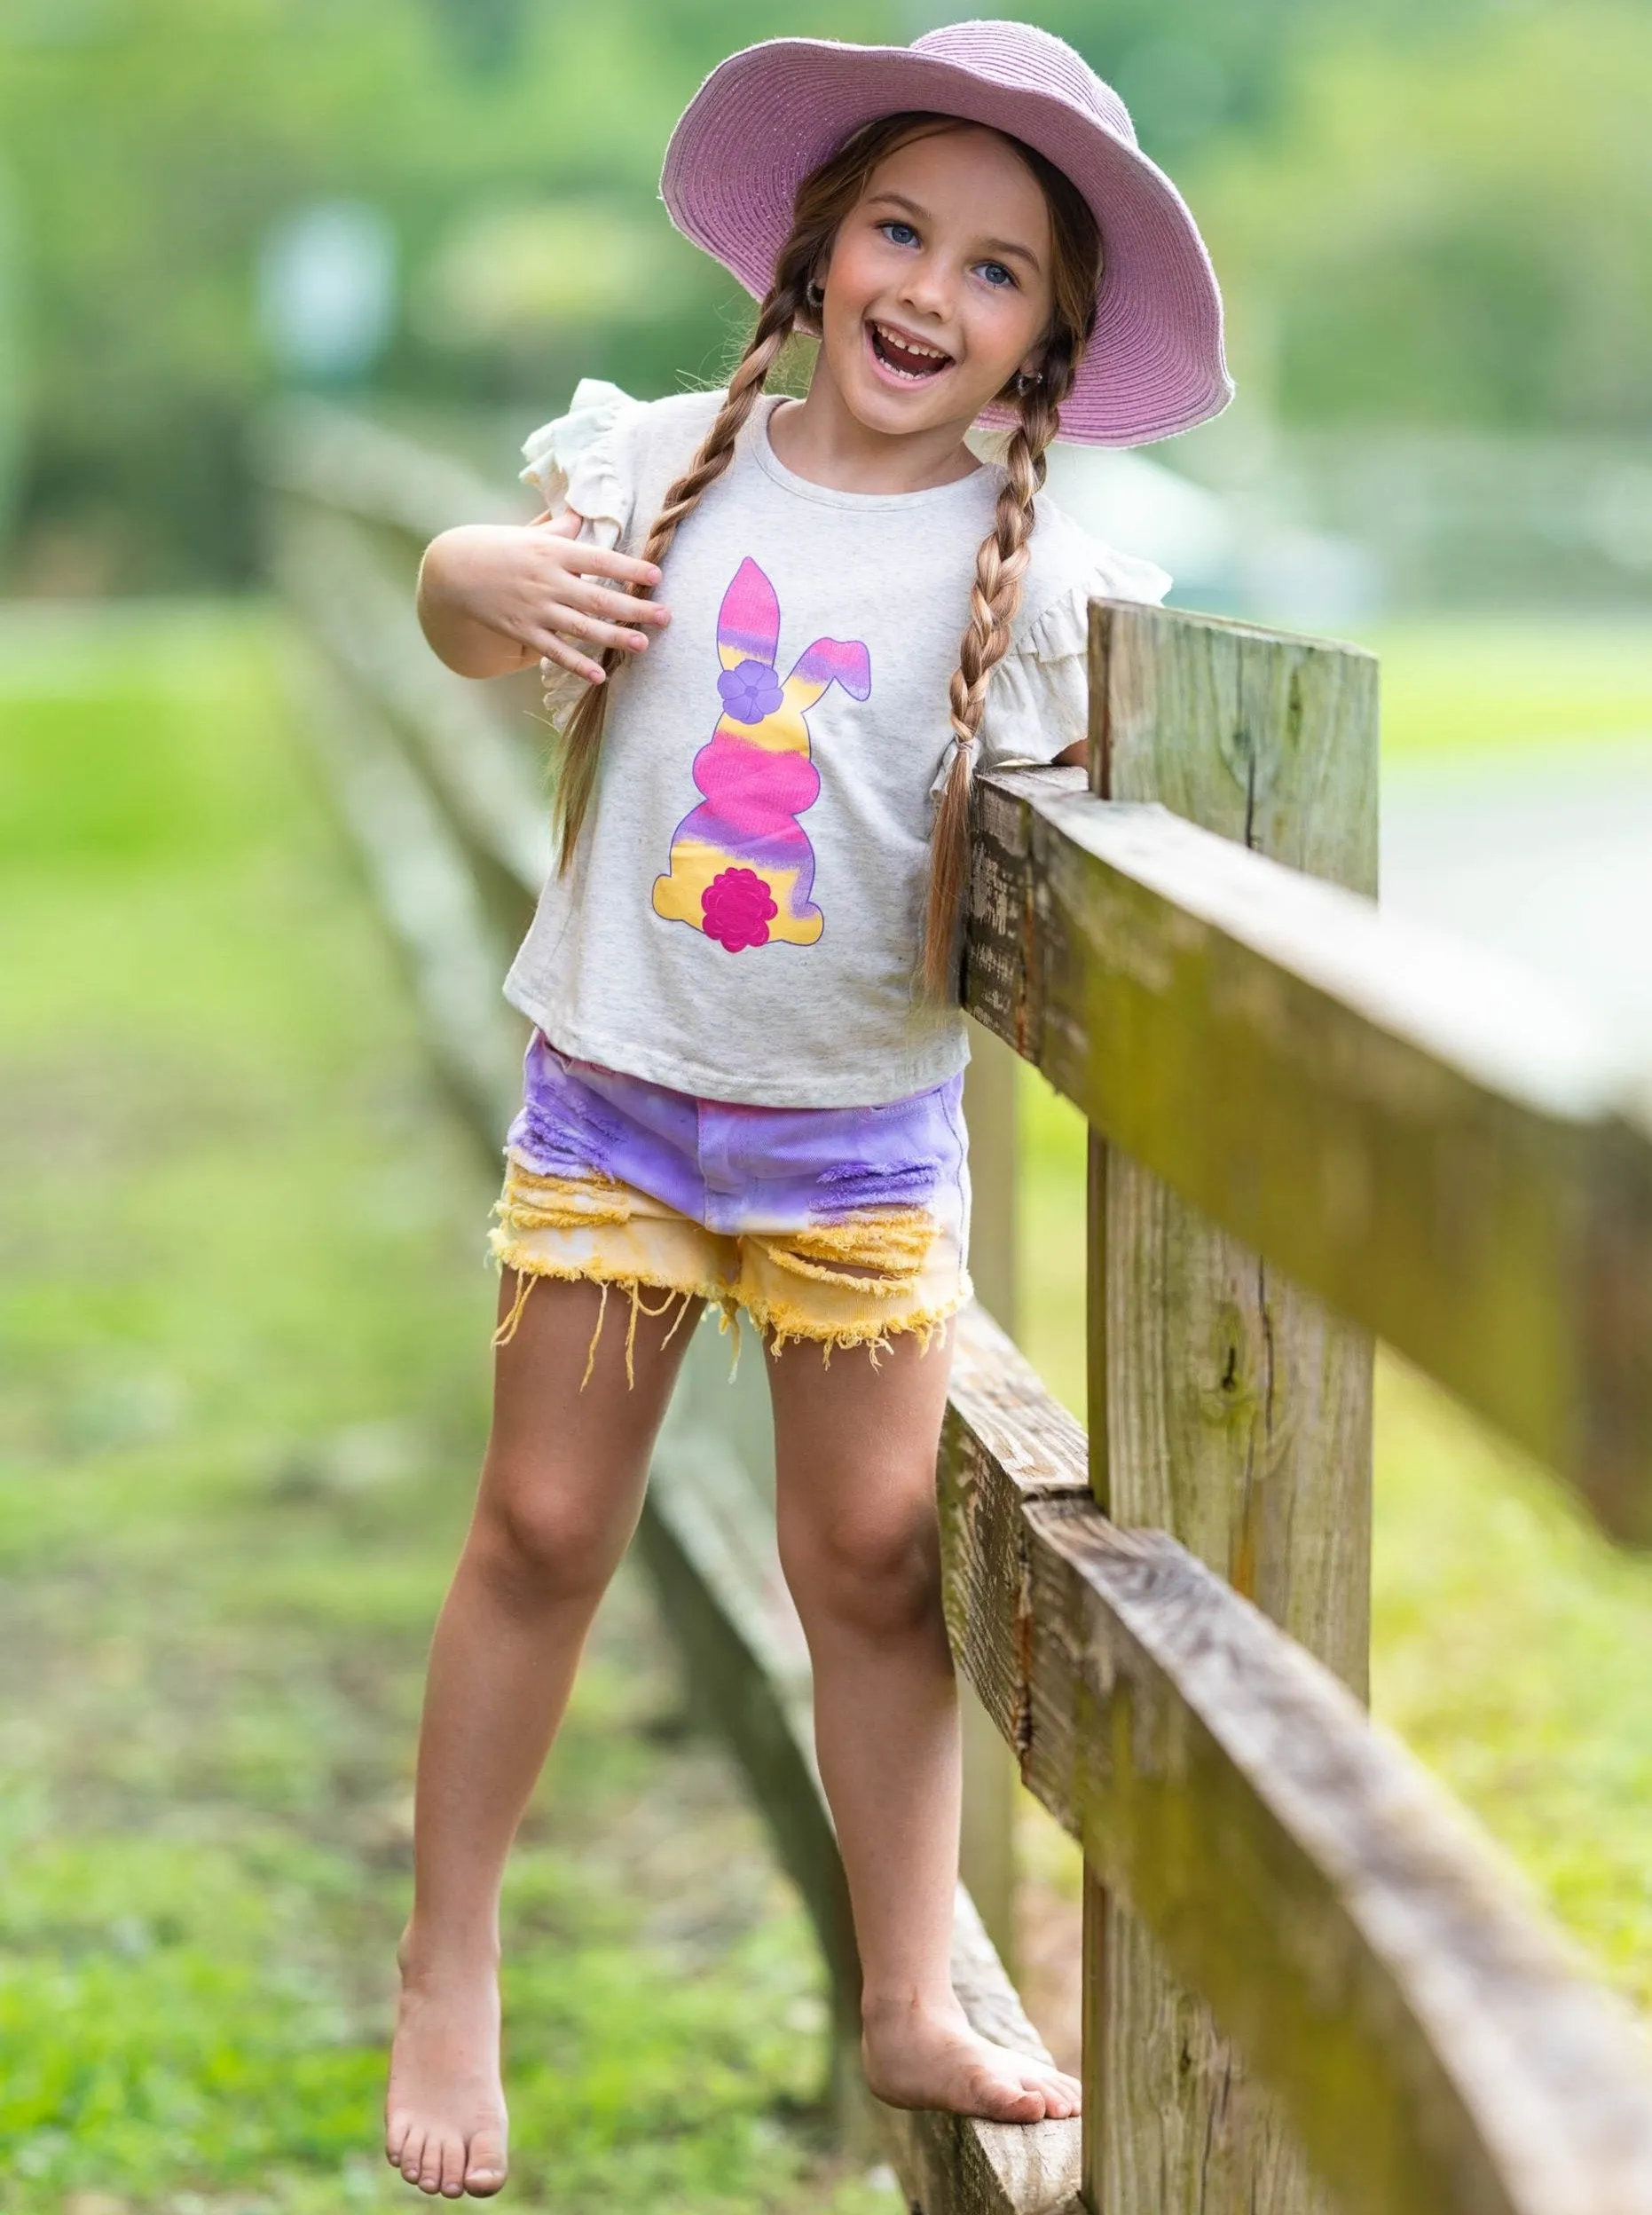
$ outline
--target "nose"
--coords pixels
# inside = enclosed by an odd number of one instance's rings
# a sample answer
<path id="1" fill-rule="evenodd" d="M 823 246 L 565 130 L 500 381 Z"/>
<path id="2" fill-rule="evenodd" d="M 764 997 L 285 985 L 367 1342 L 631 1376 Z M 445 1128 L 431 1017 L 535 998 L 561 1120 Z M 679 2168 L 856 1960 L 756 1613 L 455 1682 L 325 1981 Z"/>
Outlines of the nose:
<path id="1" fill-rule="evenodd" d="M 942 322 L 949 319 L 955 294 L 950 272 L 938 256 L 924 254 L 914 256 L 904 269 L 900 300 L 918 313 Z"/>

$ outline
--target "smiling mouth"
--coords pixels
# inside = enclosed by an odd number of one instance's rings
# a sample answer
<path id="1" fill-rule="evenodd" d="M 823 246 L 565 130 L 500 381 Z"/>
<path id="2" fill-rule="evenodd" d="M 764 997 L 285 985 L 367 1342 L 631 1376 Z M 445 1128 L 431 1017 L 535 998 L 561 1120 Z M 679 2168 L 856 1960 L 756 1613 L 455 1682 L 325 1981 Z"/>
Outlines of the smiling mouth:
<path id="1" fill-rule="evenodd" d="M 880 366 L 899 377 L 913 382 L 927 382 L 952 365 L 952 357 L 941 350 L 931 348 L 877 322 L 867 325 L 869 348 Z"/>

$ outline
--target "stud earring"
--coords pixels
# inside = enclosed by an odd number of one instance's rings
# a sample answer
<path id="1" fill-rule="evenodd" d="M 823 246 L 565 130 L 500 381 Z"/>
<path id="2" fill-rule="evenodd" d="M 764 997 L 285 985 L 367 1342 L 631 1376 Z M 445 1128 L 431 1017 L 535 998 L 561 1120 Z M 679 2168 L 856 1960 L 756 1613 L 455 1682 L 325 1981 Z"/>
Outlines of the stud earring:
<path id="1" fill-rule="evenodd" d="M 1014 381 L 1014 387 L 1017 393 L 1022 396 L 1043 382 L 1043 374 L 1040 372 L 1018 372 Z"/>
<path id="2" fill-rule="evenodd" d="M 806 288 L 806 301 L 812 309 L 818 309 L 823 304 L 824 292 L 823 286 L 817 281 L 811 280 Z"/>

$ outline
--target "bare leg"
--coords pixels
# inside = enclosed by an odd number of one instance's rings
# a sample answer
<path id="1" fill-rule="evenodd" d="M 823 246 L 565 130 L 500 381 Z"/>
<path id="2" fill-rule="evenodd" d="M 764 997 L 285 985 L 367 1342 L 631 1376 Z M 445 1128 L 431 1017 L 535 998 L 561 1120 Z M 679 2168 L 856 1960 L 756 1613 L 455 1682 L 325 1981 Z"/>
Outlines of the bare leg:
<path id="1" fill-rule="evenodd" d="M 863 2058 L 869 2088 L 885 2101 L 1020 2122 L 1077 2114 L 1081 2090 L 1074 2078 L 989 2042 L 971 2030 L 950 1984 L 949 1955 L 957 1865 L 960 1785 L 956 1687 L 941 1613 L 934 1473 L 950 1352 L 902 1335 L 875 1370 L 864 1352 L 841 1352 L 826 1368 L 818 1347 L 795 1342 L 769 1364 L 775 1419 L 781 1556 L 811 1649 L 817 1750 L 846 1866 L 863 1974 Z"/>
<path id="2" fill-rule="evenodd" d="M 473 1523 L 434 1636 L 416 1775 L 414 1907 L 398 1951 L 403 1984 L 386 2106 L 386 2156 L 427 2194 L 491 2195 L 506 2180 L 506 2118 L 499 2071 L 498 1900 L 508 1847 L 563 1712 L 589 1625 L 640 1514 L 649 1454 L 695 1316 L 685 1316 L 669 1343 L 667 1320 L 641 1318 L 634 1343 L 635 1390 L 625 1380 L 626 1294 L 615 1288 L 588 1383 L 579 1388 L 600 1308 L 596 1286 L 547 1280 L 535 1284 L 513 1340 L 497 1356 L 493 1418 Z M 505 1273 L 500 1312 L 507 1312 L 517 1280 Z"/>

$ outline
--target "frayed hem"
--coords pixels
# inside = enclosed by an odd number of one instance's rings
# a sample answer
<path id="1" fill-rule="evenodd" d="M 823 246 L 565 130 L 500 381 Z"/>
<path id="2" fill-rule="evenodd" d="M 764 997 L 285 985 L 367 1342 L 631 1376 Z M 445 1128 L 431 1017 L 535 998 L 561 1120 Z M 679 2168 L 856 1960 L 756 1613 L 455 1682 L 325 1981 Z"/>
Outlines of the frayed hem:
<path id="1" fill-rule="evenodd" d="M 727 1296 L 722 1288 L 697 1284 L 686 1287 L 654 1282 L 634 1273 L 612 1272 L 589 1263 L 558 1266 L 511 1253 L 495 1233 L 494 1254 L 501 1271 L 508 1267 L 517 1275 L 518 1286 L 511 1308 L 492 1336 L 492 1345 L 500 1350 L 512 1344 L 534 1286 L 543 1279 L 566 1282 L 590 1282 L 600 1287 L 598 1320 L 591 1339 L 579 1386 L 581 1392 L 590 1381 L 605 1320 L 610 1292 L 618 1287 L 628 1296 L 631 1311 L 625 1336 L 625 1366 L 628 1389 L 634 1389 L 634 1345 L 639 1316 L 664 1317 L 675 1304 L 680 1309 L 662 1343 L 669 1344 L 696 1299 L 726 1308 Z M 644 1292 L 663 1294 L 658 1306 L 649 1306 Z"/>
<path id="2" fill-rule="evenodd" d="M 833 1352 L 866 1349 L 874 1369 L 880 1366 L 880 1357 L 894 1351 L 894 1339 L 906 1334 L 918 1337 L 921 1355 L 926 1355 L 936 1338 L 944 1342 L 948 1326 L 970 1299 L 968 1290 L 941 1306 L 892 1320 L 867 1321 L 841 1326 L 817 1326 L 796 1311 L 765 1303 L 760 1309 L 747 1303 L 747 1312 L 771 1356 L 776 1359 L 789 1344 L 819 1344 L 824 1366 L 829 1367 Z"/>

